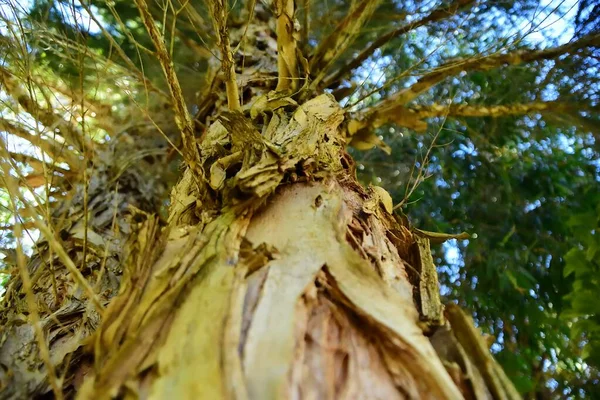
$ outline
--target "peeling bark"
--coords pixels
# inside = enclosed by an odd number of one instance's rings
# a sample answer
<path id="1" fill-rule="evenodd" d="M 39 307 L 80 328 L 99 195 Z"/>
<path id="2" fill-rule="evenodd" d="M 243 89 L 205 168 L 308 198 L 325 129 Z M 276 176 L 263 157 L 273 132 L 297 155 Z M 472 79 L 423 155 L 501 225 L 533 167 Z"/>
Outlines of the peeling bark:
<path id="1" fill-rule="evenodd" d="M 441 350 L 437 354 L 427 335 L 444 328 L 452 338 L 454 326 L 443 322 L 442 328 L 425 322 L 416 306 L 415 287 L 409 278 L 411 254 L 415 239 L 410 230 L 386 210 L 386 200 L 376 190 L 366 191 L 357 183 L 352 166 L 344 152 L 343 113 L 330 95 L 320 95 L 291 111 L 277 110 L 260 136 L 252 122 L 240 114 L 228 113 L 212 125 L 201 147 L 205 172 L 215 174 L 209 167 L 221 159 L 219 177 L 210 188 L 198 187 L 190 169 L 174 190 L 169 226 L 161 234 L 150 220 L 133 256 L 125 263 L 128 277 L 119 296 L 110 304 L 94 344 L 95 365 L 77 394 L 81 400 L 121 396 L 135 398 L 382 398 L 426 398 L 445 399 L 474 398 L 489 398 L 488 393 L 509 393 L 483 373 L 476 389 L 466 360 L 456 368 Z M 438 348 L 469 352 L 460 339 L 454 341 L 442 340 Z M 439 302 L 438 287 L 419 300 Z M 495 365 L 488 352 L 486 362 Z"/>

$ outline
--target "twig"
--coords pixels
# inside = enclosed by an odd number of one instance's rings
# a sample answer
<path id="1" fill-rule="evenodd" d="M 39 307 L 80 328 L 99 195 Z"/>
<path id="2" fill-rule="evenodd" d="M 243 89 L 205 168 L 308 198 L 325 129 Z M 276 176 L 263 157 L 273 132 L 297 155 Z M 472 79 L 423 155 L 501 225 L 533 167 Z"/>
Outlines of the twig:
<path id="1" fill-rule="evenodd" d="M 30 320 L 34 330 L 38 345 L 41 358 L 48 372 L 48 380 L 56 399 L 62 400 L 64 398 L 61 387 L 57 378 L 56 372 L 51 360 L 50 352 L 41 324 L 37 303 L 32 286 L 31 278 L 27 269 L 25 258 L 22 247 L 22 225 L 18 216 L 18 209 L 15 198 L 13 194 L 19 192 L 18 186 L 16 186 L 15 178 L 11 175 L 11 169 L 6 162 L 1 162 L 3 172 L 4 184 L 11 195 L 9 196 L 15 221 L 14 232 L 17 247 L 16 252 L 17 265 L 20 274 L 28 308 Z M 2 141 L 2 148 L 6 154 L 4 143 Z"/>
<path id="2" fill-rule="evenodd" d="M 227 23 L 226 0 L 210 0 L 208 3 L 211 13 L 213 25 L 217 36 L 217 45 L 219 46 L 221 54 L 221 65 L 225 78 L 228 106 L 229 110 L 238 111 L 242 110 L 239 98 L 239 92 L 236 80 L 235 65 L 232 54 L 228 32 Z"/>
<path id="3" fill-rule="evenodd" d="M 137 7 L 140 12 L 144 24 L 156 49 L 156 54 L 167 80 L 173 103 L 175 114 L 176 123 L 181 132 L 182 138 L 184 159 L 191 168 L 195 169 L 200 164 L 200 156 L 195 142 L 193 121 L 188 111 L 178 79 L 175 70 L 174 65 L 161 35 L 155 24 L 147 5 L 146 0 L 134 0 Z"/>
<path id="4" fill-rule="evenodd" d="M 410 180 L 412 177 L 413 170 L 411 170 L 411 175 L 407 184 L 405 195 L 403 199 L 396 205 L 392 208 L 395 210 L 402 207 L 412 195 L 421 182 L 428 178 L 428 176 L 424 176 L 424 172 L 429 163 L 429 158 L 431 151 L 435 146 L 435 143 L 446 121 L 446 117 L 433 138 L 431 143 L 422 161 L 416 178 L 415 178 L 411 188 L 409 189 L 410 184 Z"/>
<path id="5" fill-rule="evenodd" d="M 325 77 L 329 68 L 353 41 L 355 37 L 359 34 L 362 27 L 380 4 L 382 0 L 363 0 L 355 3 L 342 21 L 338 24 L 333 32 L 319 44 L 310 60 L 309 67 L 310 71 L 319 71 L 319 75 L 315 78 L 311 84 L 311 89 L 316 89 Z"/>
<path id="6" fill-rule="evenodd" d="M 84 291 L 97 310 L 99 314 L 103 314 L 104 308 L 97 297 L 94 290 L 90 285 L 69 256 L 60 242 L 56 239 L 54 234 L 48 226 L 38 219 L 34 217 L 33 222 L 37 228 L 47 241 L 50 247 L 55 251 L 57 255 L 71 275 L 75 283 L 81 286 Z M 9 153 L 5 143 L 0 135 L 0 150 L 5 158 L 4 162 L 0 163 L 4 171 L 4 178 L 7 188 L 9 188 L 11 197 L 19 199 L 28 210 L 33 217 L 37 212 L 22 195 L 18 189 L 18 184 L 15 177 L 10 174 L 10 169 L 7 163 Z"/>
<path id="7" fill-rule="evenodd" d="M 379 48 L 380 48 L 393 39 L 397 37 L 427 24 L 445 19 L 454 16 L 458 10 L 464 7 L 470 6 L 474 4 L 474 0 L 457 0 L 448 6 L 436 9 L 426 16 L 419 20 L 402 26 L 378 38 L 368 46 L 357 56 L 348 63 L 344 65 L 336 72 L 331 76 L 325 79 L 324 86 L 329 87 L 336 84 L 353 70 L 357 68 Z"/>
<path id="8" fill-rule="evenodd" d="M 434 86 L 448 77 L 453 76 L 463 71 L 484 71 L 494 69 L 504 65 L 513 65 L 545 59 L 553 59 L 560 56 L 583 48 L 595 46 L 600 46 L 600 34 L 590 35 L 579 40 L 556 47 L 542 50 L 520 50 L 504 54 L 495 54 L 464 59 L 449 62 L 437 68 L 421 77 L 416 83 L 385 100 L 376 105 L 374 109 L 380 108 L 381 109 L 400 104 L 405 105 L 420 94 Z"/>

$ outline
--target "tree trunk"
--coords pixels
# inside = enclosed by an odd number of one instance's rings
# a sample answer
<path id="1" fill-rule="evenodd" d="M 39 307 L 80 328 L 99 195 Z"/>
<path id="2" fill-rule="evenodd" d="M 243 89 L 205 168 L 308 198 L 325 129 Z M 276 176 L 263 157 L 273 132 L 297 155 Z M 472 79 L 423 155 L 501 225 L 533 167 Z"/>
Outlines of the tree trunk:
<path id="1" fill-rule="evenodd" d="M 64 268 L 39 268 L 44 262 L 52 265 L 52 251 L 42 245 L 30 264 L 30 272 L 39 282 L 36 289 L 54 368 L 61 366 L 65 379 L 49 375 L 38 353 L 32 325 L 19 323 L 18 286 L 9 287 L 5 301 L 2 353 L 2 398 L 23 398 L 48 392 L 52 386 L 74 388 L 82 399 L 117 397 L 182 398 L 519 398 L 468 319 L 453 305 L 443 314 L 427 238 L 420 238 L 392 214 L 389 196 L 380 188 L 363 189 L 356 181 L 353 162 L 344 150 L 346 137 L 342 110 L 331 96 L 321 95 L 297 107 L 290 105 L 273 111 L 260 135 L 255 123 L 238 113 L 225 113 L 208 131 L 201 146 L 205 176 L 197 176 L 189 169 L 173 191 L 168 226 L 162 231 L 157 217 L 136 224 L 125 217 L 127 206 L 152 193 L 106 191 L 100 184 L 90 186 L 87 260 L 77 222 L 65 229 L 70 254 L 97 290 L 100 302 L 105 305 L 119 288 L 119 274 L 123 273 L 119 294 L 104 312 L 93 308 L 80 287 L 72 284 Z M 125 247 L 126 235 L 113 236 L 114 246 L 94 242 L 115 231 L 134 234 Z M 70 212 L 82 212 L 82 197 L 69 206 Z M 68 289 L 52 290 L 54 280 Z M 66 293 L 70 295 L 60 299 L 50 293 Z M 115 220 L 119 230 L 108 229 Z"/>
<path id="2" fill-rule="evenodd" d="M 227 113 L 211 126 L 201 146 L 205 177 L 196 176 L 189 169 L 173 192 L 169 227 L 161 233 L 150 220 L 139 239 L 136 252 L 124 266 L 128 279 L 107 310 L 94 344 L 95 361 L 77 396 L 82 399 L 108 398 L 117 395 L 129 398 L 384 398 L 517 398 L 516 393 L 458 308 L 450 306 L 446 313 L 451 323 L 444 322 L 427 238 L 416 239 L 408 228 L 389 213 L 390 202 L 382 188 L 363 190 L 356 180 L 352 162 L 344 151 L 343 111 L 331 97 L 323 94 L 292 110 L 276 109 L 260 135 L 251 121 L 236 113 Z"/>

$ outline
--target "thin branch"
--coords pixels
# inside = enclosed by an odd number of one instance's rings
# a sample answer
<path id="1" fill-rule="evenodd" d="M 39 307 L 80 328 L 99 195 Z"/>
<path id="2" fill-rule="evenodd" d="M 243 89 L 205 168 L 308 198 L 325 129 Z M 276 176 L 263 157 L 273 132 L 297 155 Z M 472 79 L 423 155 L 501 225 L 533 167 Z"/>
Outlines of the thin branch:
<path id="1" fill-rule="evenodd" d="M 188 46 L 196 46 L 195 52 L 203 56 L 206 52 L 206 58 L 214 55 L 211 50 L 202 36 L 202 34 L 208 30 L 207 25 L 202 17 L 194 7 L 191 3 L 186 0 L 186 4 L 182 6 L 187 16 L 189 22 L 188 24 L 191 28 L 198 36 L 198 38 L 202 44 L 202 46 L 198 45 L 195 40 L 190 39 L 192 38 L 187 38 L 183 41 L 189 41 L 195 43 Z"/>
<path id="2" fill-rule="evenodd" d="M 14 152 L 8 152 L 12 160 L 18 162 L 25 164 L 30 167 L 37 172 L 43 170 L 43 164 L 47 164 L 50 169 L 56 167 L 33 156 L 25 154 Z M 67 172 L 69 171 L 59 167 L 55 169 L 62 173 Z"/>
<path id="3" fill-rule="evenodd" d="M 155 19 L 162 19 L 164 25 L 171 25 L 171 40 L 169 52 L 173 54 L 174 39 L 177 37 L 196 55 L 201 58 L 209 58 L 213 55 L 202 38 L 200 33 L 205 32 L 209 29 L 200 15 L 194 8 L 191 1 L 187 0 L 183 2 L 178 0 L 180 6 L 177 10 L 172 1 L 168 1 L 167 7 L 171 10 L 171 16 L 164 7 L 157 5 L 157 2 L 152 2 L 149 6 L 150 12 Z M 197 33 L 202 45 L 195 40 L 191 38 L 189 30 Z M 185 14 L 185 18 L 179 18 L 180 14 Z"/>
<path id="4" fill-rule="evenodd" d="M 412 187 L 409 188 L 411 180 L 413 176 L 414 168 L 416 165 L 416 160 L 411 171 L 411 173 L 406 187 L 405 194 L 402 200 L 395 206 L 392 208 L 395 210 L 402 207 L 410 198 L 414 192 L 420 184 L 422 182 L 430 176 L 426 176 L 426 169 L 429 163 L 431 152 L 434 147 L 437 140 L 444 126 L 447 115 L 444 115 L 444 120 L 437 131 L 433 138 L 431 143 L 427 150 L 427 151 L 420 164 L 421 164 L 416 177 L 413 182 Z"/>
<path id="5" fill-rule="evenodd" d="M 21 225 L 22 230 L 30 230 L 35 229 L 35 224 L 31 221 L 29 221 L 25 222 L 21 221 L 17 223 L 19 224 L 17 225 Z M 13 224 L 9 225 L 1 225 L 0 228 L 1 231 L 10 231 L 14 232 L 17 224 L 11 225 Z M 7 260 L 5 257 L 3 260 L 4 263 L 9 263 L 13 260 Z M 1 253 L 5 253 L 4 251 L 0 251 Z"/>
<path id="6" fill-rule="evenodd" d="M 95 16 L 88 6 L 82 0 L 80 3 L 89 16 L 96 24 L 100 29 L 104 37 L 110 42 L 112 47 L 116 50 L 117 53 L 129 68 L 129 70 L 135 74 L 142 83 L 153 91 L 164 97 L 168 97 L 162 90 L 158 88 L 148 79 L 145 76 L 126 54 L 110 33 L 106 30 L 101 22 Z"/>
<path id="7" fill-rule="evenodd" d="M 43 24 L 35 24 L 33 27 L 39 47 L 59 48 L 66 50 L 55 52 L 55 55 L 68 63 L 74 61 L 70 53 L 79 54 L 85 53 L 87 59 L 96 67 L 101 65 L 105 67 L 107 72 L 109 68 L 116 78 L 118 73 L 129 78 L 137 78 L 147 91 L 153 91 L 163 98 L 168 98 L 168 95 L 161 89 L 156 88 L 153 83 L 144 76 L 142 64 L 142 70 L 136 67 L 126 55 L 108 32 L 106 34 L 113 47 L 124 58 L 125 66 L 110 59 L 110 55 L 106 56 L 100 54 L 96 52 L 91 52 L 82 44 L 45 29 Z M 0 40 L 5 41 L 9 47 L 22 46 L 21 41 L 17 41 L 13 39 L 15 35 L 11 38 L 0 35 Z M 31 79 L 37 83 L 42 89 L 46 84 L 38 84 L 39 78 L 32 77 Z M 103 29 L 100 21 L 95 20 L 99 26 Z M 90 14 L 90 18 L 94 20 L 93 14 Z M 41 76 L 46 75 L 42 73 L 36 76 Z M 111 128 L 106 130 L 110 132 Z M 44 91 L 40 91 L 45 95 Z"/>
<path id="8" fill-rule="evenodd" d="M 22 246 L 22 235 L 23 227 L 20 219 L 18 215 L 18 207 L 13 193 L 19 191 L 18 187 L 15 183 L 16 179 L 10 175 L 10 166 L 5 162 L 1 162 L 3 174 L 3 180 L 11 195 L 9 196 L 15 222 L 14 234 L 17 246 L 16 253 L 16 260 L 24 291 L 28 308 L 30 321 L 34 331 L 38 346 L 38 350 L 48 373 L 48 381 L 56 398 L 62 400 L 64 397 L 61 386 L 58 381 L 55 368 L 51 360 L 51 356 L 47 341 L 43 331 L 36 299 L 33 289 L 32 280 L 26 265 L 26 260 Z"/>
<path id="9" fill-rule="evenodd" d="M 238 111 L 242 110 L 239 98 L 239 92 L 236 80 L 235 65 L 230 45 L 227 23 L 227 0 L 210 0 L 208 2 L 211 13 L 213 25 L 217 36 L 217 43 L 221 52 L 221 65 L 225 78 L 228 106 L 230 110 Z"/>
<path id="10" fill-rule="evenodd" d="M 82 110 L 88 110 L 96 114 L 94 118 L 112 118 L 111 105 L 103 103 L 99 100 L 81 93 L 77 93 L 61 80 L 49 81 L 42 77 L 34 77 L 33 81 L 40 89 L 44 89 L 42 93 L 49 92 L 54 94 L 53 98 L 57 98 L 56 94 L 60 94 L 69 99 L 74 104 L 83 104 Z M 49 97 L 45 100 L 50 103 Z M 111 130 L 104 127 L 102 128 L 106 130 Z M 110 124 L 115 125 L 112 120 Z"/>
<path id="11" fill-rule="evenodd" d="M 34 146 L 46 153 L 56 161 L 64 160 L 69 166 L 72 171 L 77 171 L 80 166 L 81 162 L 75 154 L 71 153 L 65 145 L 57 142 L 50 138 L 43 139 L 42 137 L 33 134 L 24 128 L 17 125 L 13 122 L 0 117 L 0 131 L 4 131 L 28 141 Z"/>
<path id="12" fill-rule="evenodd" d="M 294 21 L 295 7 L 294 0 L 275 0 L 274 3 L 275 14 L 277 18 L 277 27 L 276 31 L 277 35 L 278 59 L 278 82 L 276 90 L 280 91 L 289 89 L 296 90 L 298 85 L 298 75 L 296 51 L 296 41 L 294 35 Z"/>
<path id="13" fill-rule="evenodd" d="M 55 233 L 50 227 L 37 218 L 35 218 L 36 212 L 27 199 L 21 194 L 17 180 L 10 172 L 10 165 L 8 164 L 9 154 L 5 141 L 0 136 L 0 151 L 2 152 L 1 165 L 6 186 L 9 190 L 11 198 L 17 199 L 23 203 L 27 210 L 33 218 L 33 222 L 37 228 L 47 241 L 51 249 L 55 251 L 58 257 L 69 272 L 74 282 L 80 286 L 86 294 L 93 305 L 95 306 L 98 313 L 102 315 L 104 308 L 93 289 L 79 270 L 62 245 L 56 238 Z"/>
<path id="14" fill-rule="evenodd" d="M 415 106 L 411 107 L 399 106 L 395 108 L 393 113 L 387 114 L 380 116 L 386 118 L 386 122 L 392 122 L 400 126 L 412 129 L 418 132 L 424 132 L 427 128 L 426 118 L 441 117 L 490 117 L 495 118 L 514 115 L 523 115 L 534 113 L 553 111 L 560 111 L 564 112 L 571 111 L 591 111 L 596 112 L 600 111 L 600 107 L 593 107 L 582 104 L 556 101 L 544 102 L 519 103 L 504 105 L 470 105 L 466 104 L 448 105 L 435 104 L 423 106 Z M 373 129 L 375 125 L 370 125 L 366 120 L 359 123 L 359 129 Z"/>
<path id="15" fill-rule="evenodd" d="M 134 0 L 142 18 L 142 20 L 156 49 L 156 54 L 167 80 L 173 103 L 177 125 L 181 132 L 182 138 L 184 159 L 193 170 L 199 165 L 200 159 L 194 136 L 194 124 L 186 106 L 180 84 L 175 71 L 174 65 L 161 35 L 151 15 L 145 0 Z"/>
<path id="16" fill-rule="evenodd" d="M 351 103 L 346 104 L 345 108 L 350 109 L 354 107 L 374 94 L 391 87 L 397 82 L 407 77 L 415 75 L 413 73 L 418 67 L 424 63 L 444 45 L 441 43 L 428 53 L 422 56 L 419 60 L 396 76 L 387 80 L 382 86 L 376 86 L 368 92 L 363 94 L 356 100 Z M 362 89 L 367 82 L 365 78 L 357 90 L 357 91 Z M 374 69 L 375 68 L 370 69 L 369 76 Z M 353 96 L 355 93 L 351 93 L 347 97 Z"/>
<path id="17" fill-rule="evenodd" d="M 87 149 L 92 148 L 92 140 L 86 137 L 74 126 L 50 109 L 44 108 L 25 90 L 17 83 L 15 78 L 11 72 L 0 66 L 0 82 L 5 87 L 7 92 L 22 106 L 24 110 L 41 123 L 47 128 L 53 130 L 57 129 L 66 142 L 80 151 Z"/>
<path id="18" fill-rule="evenodd" d="M 187 0 L 180 0 L 178 1 L 181 6 L 177 13 L 184 11 L 188 17 L 191 23 L 196 24 L 204 30 L 208 28 L 208 24 L 204 20 L 198 12 L 194 6 L 194 2 Z M 194 30 L 199 30 L 194 24 Z"/>
<path id="19" fill-rule="evenodd" d="M 359 34 L 362 27 L 371 16 L 379 5 L 382 0 L 363 0 L 354 3 L 345 18 L 338 24 L 333 32 L 319 44 L 310 60 L 309 67 L 310 71 L 318 71 L 319 75 L 314 79 L 311 86 L 314 90 L 324 78 L 329 68 L 353 41 L 355 37 Z"/>
<path id="20" fill-rule="evenodd" d="M 595 34 L 561 46 L 542 50 L 520 50 L 505 54 L 496 54 L 459 60 L 447 63 L 422 76 L 416 83 L 368 109 L 365 113 L 373 126 L 377 127 L 388 121 L 396 112 L 401 111 L 407 103 L 440 82 L 463 71 L 473 71 L 477 70 L 484 71 L 494 69 L 504 65 L 514 65 L 546 59 L 553 59 L 565 54 L 570 53 L 584 48 L 600 46 L 600 34 Z"/>
<path id="21" fill-rule="evenodd" d="M 310 0 L 303 0 L 303 17 L 301 31 L 301 49 L 304 53 L 306 51 L 308 44 L 308 40 L 310 29 Z"/>
<path id="22" fill-rule="evenodd" d="M 421 19 L 402 26 L 378 38 L 368 46 L 357 56 L 348 63 L 344 65 L 336 72 L 332 75 L 326 78 L 323 86 L 330 87 L 337 84 L 352 71 L 357 68 L 377 50 L 393 39 L 398 37 L 427 24 L 445 19 L 454 16 L 460 8 L 470 7 L 476 2 L 473 0 L 455 0 L 451 5 L 433 10 L 431 13 Z"/>
<path id="23" fill-rule="evenodd" d="M 549 102 L 520 103 L 507 105 L 492 105 L 494 106 L 460 104 L 447 106 L 435 104 L 426 106 L 411 107 L 408 111 L 414 114 L 418 119 L 436 117 L 445 115 L 457 117 L 499 117 L 513 115 L 523 115 L 536 112 L 551 111 L 584 110 L 594 110 L 598 111 L 598 108 L 591 108 L 581 104 L 568 103 L 556 101 Z"/>

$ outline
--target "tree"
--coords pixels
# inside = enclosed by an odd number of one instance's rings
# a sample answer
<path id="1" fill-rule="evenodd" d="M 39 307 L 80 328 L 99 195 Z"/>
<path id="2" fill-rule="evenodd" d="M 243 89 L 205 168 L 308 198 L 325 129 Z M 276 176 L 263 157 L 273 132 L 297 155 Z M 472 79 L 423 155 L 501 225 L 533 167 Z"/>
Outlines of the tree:
<path id="1" fill-rule="evenodd" d="M 14 218 L 17 271 L 8 284 L 4 302 L 0 376 L 4 397 L 39 397 L 51 391 L 55 397 L 166 396 L 218 398 L 323 397 L 516 398 L 520 396 L 490 354 L 485 343 L 469 318 L 453 303 L 442 306 L 430 243 L 469 236 L 418 231 L 399 213 L 386 189 L 374 185 L 364 189 L 356 178 L 355 163 L 344 147 L 389 149 L 376 130 L 389 124 L 422 133 L 440 117 L 492 117 L 553 111 L 570 115 L 579 124 L 591 123 L 590 112 L 598 109 L 594 98 L 490 104 L 441 103 L 438 85 L 464 72 L 472 74 L 549 61 L 560 64 L 565 56 L 587 63 L 600 43 L 598 33 L 581 34 L 568 43 L 537 49 L 519 47 L 519 40 L 496 44 L 489 50 L 466 48 L 457 58 L 427 54 L 417 45 L 399 60 L 416 63 L 372 93 L 356 93 L 351 76 L 367 61 L 384 55 L 392 43 L 422 27 L 453 29 L 471 12 L 511 12 L 499 9 L 474 10 L 474 1 L 406 5 L 370 0 L 341 2 L 327 15 L 324 4 L 288 0 L 230 5 L 220 0 L 203 5 L 136 2 L 61 4 L 38 2 L 20 19 L 7 17 L 3 45 L 12 51 L 1 71 L 3 89 L 15 113 L 2 121 L 2 129 L 41 148 L 44 156 L 24 159 L 2 143 L 3 175 L 14 215 L 25 209 L 43 238 L 28 262 L 23 255 L 21 219 Z M 126 96 L 107 100 L 133 113 L 130 122 L 111 114 L 88 89 L 91 82 L 115 83 L 97 78 L 99 70 L 120 81 Z M 168 213 L 161 219 L 163 192 L 174 180 L 167 165 L 180 153 L 184 165 L 179 182 L 173 185 Z M 386 15 L 412 14 L 403 21 L 393 21 L 385 35 L 364 34 Z M 36 211 L 19 186 L 36 187 L 40 181 L 47 194 Z M 53 111 L 64 97 L 69 100 L 71 119 Z M 81 28 L 83 14 L 98 26 L 95 35 Z M 209 31 L 215 32 L 207 42 L 190 39 L 192 33 Z M 39 167 L 23 177 L 19 159 Z M 32 129 L 18 115 L 22 110 L 35 122 Z M 414 79 L 408 75 L 422 64 L 428 67 Z M 317 22 L 322 15 L 338 21 L 333 25 Z M 67 10 L 76 22 L 69 23 L 61 13 Z M 41 16 L 47 25 L 36 33 Z M 176 69 L 191 64 L 199 71 Z M 152 121 L 152 125 L 137 125 L 142 118 Z M 58 46 L 45 46 L 49 40 L 60 41 Z"/>

